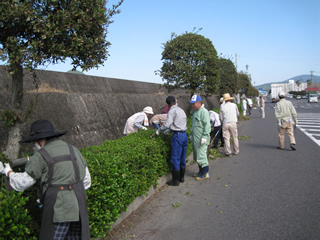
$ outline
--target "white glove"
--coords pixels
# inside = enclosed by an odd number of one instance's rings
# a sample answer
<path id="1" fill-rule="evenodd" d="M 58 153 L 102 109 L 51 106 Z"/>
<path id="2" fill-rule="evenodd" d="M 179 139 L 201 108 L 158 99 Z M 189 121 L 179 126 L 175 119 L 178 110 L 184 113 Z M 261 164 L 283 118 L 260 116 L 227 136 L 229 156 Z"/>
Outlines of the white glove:
<path id="1" fill-rule="evenodd" d="M 282 124 L 280 123 L 277 124 L 279 125 L 277 126 L 282 127 Z"/>
<path id="2" fill-rule="evenodd" d="M 141 129 L 143 130 L 147 130 L 147 128 L 143 126 L 142 127 Z"/>
<path id="3" fill-rule="evenodd" d="M 156 132 L 156 135 L 159 136 L 160 132 L 159 133 L 159 128 Z"/>
<path id="4" fill-rule="evenodd" d="M 206 138 L 201 138 L 201 145 L 205 144 L 207 142 Z"/>
<path id="5" fill-rule="evenodd" d="M 8 172 L 11 171 L 12 171 L 12 170 L 9 164 L 7 163 L 5 163 L 4 166 L 5 166 L 4 170 L 3 170 L 5 175 L 8 176 Z"/>
<path id="6" fill-rule="evenodd" d="M 1 174 L 5 174 L 4 169 L 4 167 L 2 162 L 0 162 L 0 172 Z"/>

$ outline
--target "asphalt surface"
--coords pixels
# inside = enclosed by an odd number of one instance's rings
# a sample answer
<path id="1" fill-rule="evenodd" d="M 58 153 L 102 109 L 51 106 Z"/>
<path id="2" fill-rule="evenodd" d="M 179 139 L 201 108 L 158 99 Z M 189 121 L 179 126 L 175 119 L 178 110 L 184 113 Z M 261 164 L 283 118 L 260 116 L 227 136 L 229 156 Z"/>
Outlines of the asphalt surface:
<path id="1" fill-rule="evenodd" d="M 210 179 L 202 181 L 196 181 L 191 175 L 199 170 L 196 164 L 189 165 L 186 170 L 185 182 L 177 187 L 164 187 L 114 229 L 106 239 L 173 240 L 192 240 L 196 239 L 209 240 L 222 239 L 229 240 L 274 239 L 307 240 L 320 239 L 320 183 L 319 146 L 298 129 L 295 130 L 297 145 L 296 152 L 290 149 L 287 135 L 285 150 L 278 150 L 277 123 L 274 116 L 274 104 L 266 103 L 266 118 L 262 120 L 258 108 L 252 111 L 251 120 L 239 122 L 240 150 L 240 155 L 231 157 L 210 160 Z"/>

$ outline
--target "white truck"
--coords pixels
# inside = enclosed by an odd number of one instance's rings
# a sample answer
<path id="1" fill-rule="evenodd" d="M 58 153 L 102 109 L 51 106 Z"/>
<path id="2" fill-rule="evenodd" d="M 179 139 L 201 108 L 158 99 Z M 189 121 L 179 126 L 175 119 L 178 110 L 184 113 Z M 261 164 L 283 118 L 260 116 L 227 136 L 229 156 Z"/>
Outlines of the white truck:
<path id="1" fill-rule="evenodd" d="M 317 93 L 316 91 L 309 91 L 308 94 L 308 102 L 311 103 L 313 102 L 316 103 L 318 102 L 318 98 Z"/>
<path id="2" fill-rule="evenodd" d="M 282 86 L 277 86 L 277 84 L 272 84 L 271 87 L 271 98 L 274 98 L 276 100 L 280 98 L 278 96 L 280 91 L 282 91 Z"/>

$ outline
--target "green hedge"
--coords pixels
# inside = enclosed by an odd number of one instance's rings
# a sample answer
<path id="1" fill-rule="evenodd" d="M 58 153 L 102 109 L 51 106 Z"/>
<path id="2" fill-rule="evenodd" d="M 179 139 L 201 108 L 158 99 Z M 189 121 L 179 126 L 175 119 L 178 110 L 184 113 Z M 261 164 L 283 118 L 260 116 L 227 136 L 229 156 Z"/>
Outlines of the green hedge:
<path id="1" fill-rule="evenodd" d="M 169 169 L 168 161 L 170 152 L 170 148 L 168 144 L 168 136 L 150 137 L 154 131 L 143 131 L 145 132 L 134 133 L 119 139 L 106 141 L 100 146 L 89 147 L 81 150 L 82 154 L 87 161 L 90 170 L 92 181 L 92 185 L 87 191 L 88 205 L 90 216 L 90 230 L 92 237 L 103 236 L 110 231 L 111 226 L 118 218 L 122 212 L 126 211 L 127 206 L 134 201 L 137 196 L 147 193 L 150 187 L 155 184 L 158 178 L 168 173 Z"/>

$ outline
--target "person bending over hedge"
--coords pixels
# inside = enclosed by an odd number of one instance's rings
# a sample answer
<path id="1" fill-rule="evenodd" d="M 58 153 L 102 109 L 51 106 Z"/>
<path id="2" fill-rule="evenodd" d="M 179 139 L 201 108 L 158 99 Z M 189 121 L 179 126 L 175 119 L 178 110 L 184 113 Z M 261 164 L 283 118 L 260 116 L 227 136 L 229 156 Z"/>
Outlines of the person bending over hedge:
<path id="1" fill-rule="evenodd" d="M 22 191 L 29 188 L 37 182 L 40 182 L 40 187 L 42 195 L 41 200 L 43 207 L 43 212 L 40 233 L 40 240 L 51 240 L 70 239 L 67 238 L 89 240 L 90 238 L 88 212 L 85 190 L 91 186 L 91 178 L 86 161 L 81 154 L 78 149 L 63 141 L 57 138 L 67 133 L 67 131 L 61 132 L 55 131 L 52 123 L 47 120 L 38 120 L 33 122 L 30 128 L 30 135 L 22 139 L 19 143 L 24 143 L 33 142 L 38 150 L 28 160 L 25 167 L 25 172 L 21 173 L 17 173 L 13 172 L 9 164 L 5 163 L 5 168 L 0 161 L 0 172 L 9 177 L 10 184 L 13 189 L 17 191 Z"/>
<path id="2" fill-rule="evenodd" d="M 124 129 L 123 134 L 126 135 L 131 134 L 129 133 L 137 132 L 140 130 L 147 130 L 147 128 L 145 127 L 149 126 L 149 123 L 148 118 L 152 115 L 154 114 L 153 111 L 152 107 L 148 106 L 144 108 L 142 112 L 140 112 L 136 113 L 127 119 Z"/>

